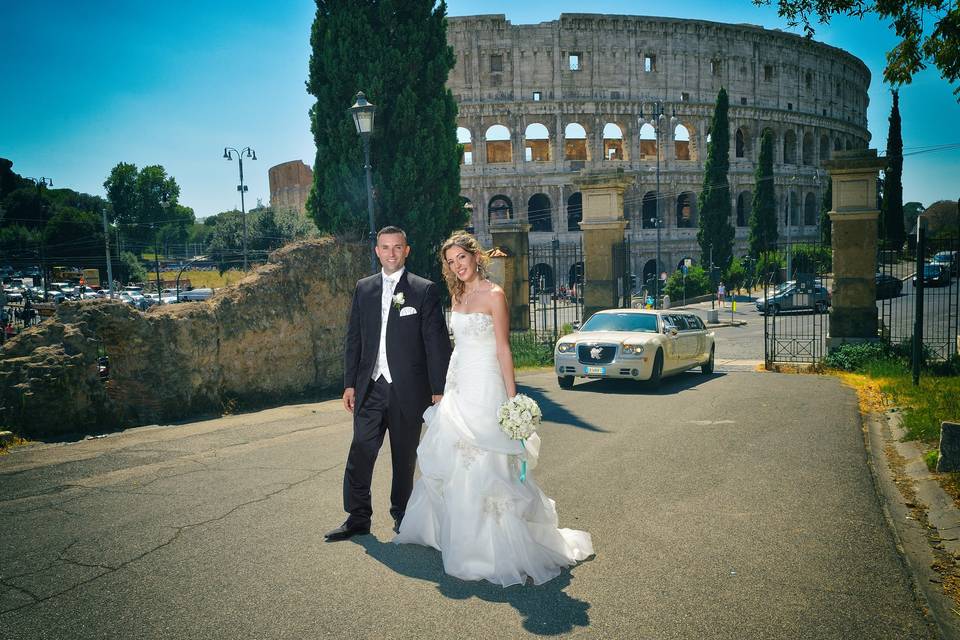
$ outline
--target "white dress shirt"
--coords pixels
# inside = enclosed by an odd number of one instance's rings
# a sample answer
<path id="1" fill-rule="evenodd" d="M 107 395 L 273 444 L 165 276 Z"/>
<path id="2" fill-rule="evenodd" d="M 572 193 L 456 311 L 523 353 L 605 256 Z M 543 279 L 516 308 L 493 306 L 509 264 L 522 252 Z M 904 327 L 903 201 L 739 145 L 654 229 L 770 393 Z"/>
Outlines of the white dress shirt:
<path id="1" fill-rule="evenodd" d="M 393 296 L 397 284 L 404 272 L 404 268 L 401 269 L 389 276 L 382 270 L 381 272 L 382 284 L 381 307 L 381 325 L 379 346 L 377 362 L 371 379 L 375 381 L 382 375 L 388 383 L 392 383 L 392 378 L 389 370 L 386 347 L 386 336 L 390 307 L 393 303 Z"/>

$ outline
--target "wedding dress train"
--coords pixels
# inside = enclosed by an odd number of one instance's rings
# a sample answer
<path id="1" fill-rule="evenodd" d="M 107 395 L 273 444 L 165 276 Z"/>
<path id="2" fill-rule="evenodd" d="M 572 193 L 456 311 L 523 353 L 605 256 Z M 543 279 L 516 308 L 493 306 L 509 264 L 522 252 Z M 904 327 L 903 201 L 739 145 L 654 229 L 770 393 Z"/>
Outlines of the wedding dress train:
<path id="1" fill-rule="evenodd" d="M 446 573 L 465 580 L 485 580 L 505 586 L 525 583 L 528 577 L 540 585 L 559 575 L 562 569 L 593 554 L 592 540 L 588 532 L 559 528 L 555 503 L 540 490 L 530 472 L 536 465 L 541 440 L 535 434 L 524 443 L 508 439 L 499 428 L 497 410 L 507 398 L 496 354 L 492 317 L 484 313 L 452 313 L 451 320 L 456 346 L 451 358 L 442 402 L 427 409 L 423 417 L 428 428 L 417 450 L 421 476 L 416 482 L 395 543 L 415 543 L 440 549 Z M 525 482 L 520 482 L 520 465 L 525 457 L 528 471 Z"/>

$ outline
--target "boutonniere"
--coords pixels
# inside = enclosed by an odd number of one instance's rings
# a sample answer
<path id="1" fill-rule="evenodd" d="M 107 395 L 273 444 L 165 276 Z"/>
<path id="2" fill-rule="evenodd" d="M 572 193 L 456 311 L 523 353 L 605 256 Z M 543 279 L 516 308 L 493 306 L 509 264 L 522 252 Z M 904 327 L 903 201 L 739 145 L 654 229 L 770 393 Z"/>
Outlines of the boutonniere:
<path id="1" fill-rule="evenodd" d="M 393 306 L 398 310 L 404 305 L 405 301 L 404 293 L 400 292 L 393 295 L 392 298 L 393 302 Z"/>

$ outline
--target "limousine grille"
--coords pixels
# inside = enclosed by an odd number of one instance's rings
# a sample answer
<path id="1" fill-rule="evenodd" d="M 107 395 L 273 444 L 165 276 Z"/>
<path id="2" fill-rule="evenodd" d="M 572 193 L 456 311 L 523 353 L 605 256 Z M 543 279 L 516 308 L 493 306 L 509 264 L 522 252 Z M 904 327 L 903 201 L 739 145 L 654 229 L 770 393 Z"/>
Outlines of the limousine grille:
<path id="1" fill-rule="evenodd" d="M 607 364 L 613 361 L 618 347 L 614 344 L 578 344 L 578 359 L 580 363 L 589 364 Z"/>

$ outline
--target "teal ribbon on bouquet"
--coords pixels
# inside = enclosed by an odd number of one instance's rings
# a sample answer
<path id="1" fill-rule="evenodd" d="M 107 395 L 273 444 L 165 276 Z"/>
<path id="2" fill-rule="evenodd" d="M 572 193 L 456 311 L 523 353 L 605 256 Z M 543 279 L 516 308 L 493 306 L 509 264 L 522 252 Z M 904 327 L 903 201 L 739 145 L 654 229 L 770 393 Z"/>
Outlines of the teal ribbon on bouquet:
<path id="1" fill-rule="evenodd" d="M 520 479 L 521 483 L 525 482 L 527 470 L 527 463 L 525 455 L 521 462 Z M 520 440 L 521 447 L 525 450 L 524 440 Z"/>

